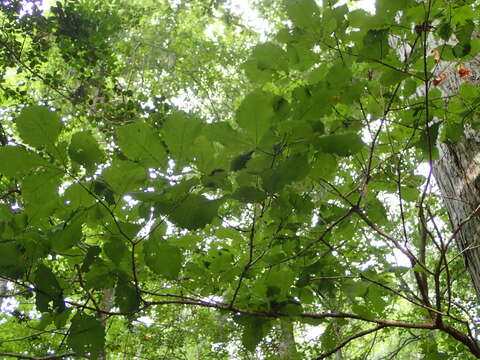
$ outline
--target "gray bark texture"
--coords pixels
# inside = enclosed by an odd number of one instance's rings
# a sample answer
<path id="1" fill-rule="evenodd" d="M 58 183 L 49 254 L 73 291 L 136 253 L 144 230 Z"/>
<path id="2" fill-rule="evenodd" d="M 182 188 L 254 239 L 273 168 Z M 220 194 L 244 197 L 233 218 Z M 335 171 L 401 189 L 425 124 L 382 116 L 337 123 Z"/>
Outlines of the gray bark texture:
<path id="1" fill-rule="evenodd" d="M 293 322 L 289 319 L 280 319 L 280 337 L 278 353 L 279 357 L 279 360 L 294 360 L 299 359 L 299 354 L 298 354 L 294 337 L 294 331 Z"/>
<path id="2" fill-rule="evenodd" d="M 107 312 L 109 312 L 112 308 L 114 304 L 115 289 L 111 288 L 109 289 L 104 289 L 103 292 L 103 297 L 100 306 L 100 310 Z M 107 320 L 108 316 L 104 313 L 100 313 L 98 317 L 102 324 L 106 331 L 107 324 Z M 107 354 L 105 350 L 103 350 L 98 356 L 98 360 L 106 360 L 107 358 Z"/>
<path id="3" fill-rule="evenodd" d="M 480 132 L 473 129 L 466 125 L 465 134 L 457 143 L 446 143 L 438 142 L 440 157 L 433 165 L 433 174 L 440 191 L 447 210 L 458 249 L 461 253 L 475 289 L 478 299 L 480 299 L 480 219 L 479 215 L 480 197 Z M 477 58 L 466 64 L 465 68 L 471 71 L 471 76 L 461 78 L 455 64 L 439 62 L 439 73 L 447 74 L 444 81 L 438 86 L 444 95 L 456 94 L 462 82 L 469 81 L 475 84 L 479 85 L 478 76 L 480 72 L 480 62 Z"/>
<path id="4" fill-rule="evenodd" d="M 7 280 L 3 279 L 0 279 L 0 307 L 2 306 L 5 296 L 6 298 L 7 292 Z"/>

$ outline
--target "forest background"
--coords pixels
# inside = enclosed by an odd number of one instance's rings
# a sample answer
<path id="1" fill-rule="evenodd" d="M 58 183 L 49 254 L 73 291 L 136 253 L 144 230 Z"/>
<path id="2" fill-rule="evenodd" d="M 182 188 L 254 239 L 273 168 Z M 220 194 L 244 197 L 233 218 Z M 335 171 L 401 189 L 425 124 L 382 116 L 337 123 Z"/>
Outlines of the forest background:
<path id="1" fill-rule="evenodd" d="M 480 296 L 480 250 L 479 243 L 480 175 L 479 62 L 479 1 L 470 0 L 379 0 L 367 12 L 358 1 L 256 0 L 244 12 L 225 0 L 60 1 L 56 2 L 1 0 L 0 13 L 0 357 L 23 359 L 459 359 L 480 358 L 478 303 Z"/>

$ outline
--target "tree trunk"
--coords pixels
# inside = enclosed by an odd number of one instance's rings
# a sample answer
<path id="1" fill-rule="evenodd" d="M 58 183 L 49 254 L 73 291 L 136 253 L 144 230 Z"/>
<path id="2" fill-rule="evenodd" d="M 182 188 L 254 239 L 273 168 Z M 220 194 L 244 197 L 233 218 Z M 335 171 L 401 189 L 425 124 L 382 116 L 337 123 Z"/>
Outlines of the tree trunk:
<path id="1" fill-rule="evenodd" d="M 279 360 L 292 360 L 299 359 L 299 355 L 297 351 L 294 336 L 294 330 L 292 321 L 289 319 L 280 319 L 280 330 L 279 353 Z"/>
<path id="2" fill-rule="evenodd" d="M 111 289 L 105 289 L 103 290 L 103 294 L 102 301 L 100 306 L 102 311 L 106 311 L 107 312 L 111 310 L 113 306 L 114 302 L 114 298 L 115 292 L 113 288 L 109 288 Z M 107 323 L 107 314 L 103 313 L 100 313 L 98 317 L 102 324 L 105 330 L 105 335 L 106 337 Z M 107 358 L 107 354 L 104 348 L 101 353 L 98 356 L 98 360 L 106 360 Z"/>
<path id="3" fill-rule="evenodd" d="M 480 300 L 480 220 L 478 208 L 480 204 L 480 132 L 473 130 L 466 124 L 465 134 L 457 143 L 438 143 L 440 158 L 433 164 L 433 173 L 446 206 L 458 248 L 462 255 L 478 298 Z M 447 75 L 444 81 L 439 87 L 445 95 L 457 94 L 461 83 L 470 80 L 469 78 L 461 78 L 455 64 L 451 64 L 444 73 Z M 474 75 L 480 74 L 480 62 L 476 59 L 465 65 Z"/>
<path id="4" fill-rule="evenodd" d="M 3 303 L 4 299 L 6 298 L 7 292 L 7 280 L 3 279 L 0 279 L 0 308 Z"/>
<path id="5" fill-rule="evenodd" d="M 480 220 L 477 209 L 480 204 L 480 177 L 477 181 L 480 170 L 480 134 L 472 130 L 467 130 L 466 135 L 454 144 L 440 143 L 440 159 L 434 164 L 433 173 L 445 203 L 453 230 L 456 234 L 457 245 L 463 256 L 466 268 L 469 273 L 479 300 L 480 298 Z"/>

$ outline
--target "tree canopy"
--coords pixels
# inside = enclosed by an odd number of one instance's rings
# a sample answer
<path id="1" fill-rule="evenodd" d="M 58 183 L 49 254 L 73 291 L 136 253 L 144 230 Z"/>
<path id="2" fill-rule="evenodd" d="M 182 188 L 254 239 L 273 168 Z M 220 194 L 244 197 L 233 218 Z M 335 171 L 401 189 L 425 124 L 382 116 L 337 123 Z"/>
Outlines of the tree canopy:
<path id="1" fill-rule="evenodd" d="M 480 296 L 475 263 L 480 258 L 476 234 L 478 202 L 460 206 L 444 194 L 445 182 L 480 193 L 478 151 L 480 89 L 479 41 L 480 2 L 472 0 L 377 0 L 374 14 L 359 7 L 357 1 L 322 0 L 255 0 L 243 14 L 232 0 L 64 0 L 53 2 L 34 0 L 2 0 L 0 8 L 0 358 L 37 359 L 443 359 L 480 359 L 478 300 Z M 447 174 L 462 164 L 461 152 L 469 153 L 469 163 L 460 171 L 461 183 Z M 454 160 L 444 160 L 448 148 Z"/>

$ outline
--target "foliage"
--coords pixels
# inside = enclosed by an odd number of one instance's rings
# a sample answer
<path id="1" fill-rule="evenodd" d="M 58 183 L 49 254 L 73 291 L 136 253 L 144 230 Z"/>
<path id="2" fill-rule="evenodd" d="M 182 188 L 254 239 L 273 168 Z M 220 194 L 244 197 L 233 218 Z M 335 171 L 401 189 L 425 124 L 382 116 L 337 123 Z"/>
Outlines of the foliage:
<path id="1" fill-rule="evenodd" d="M 456 359 L 479 358 L 477 300 L 454 240 L 457 229 L 452 229 L 432 177 L 431 165 L 439 156 L 436 144 L 459 142 L 466 128 L 479 130 L 476 109 L 480 95 L 473 76 L 462 67 L 477 56 L 480 44 L 474 32 L 479 22 L 478 1 L 425 0 L 377 1 L 375 14 L 335 1 L 294 0 L 256 4 L 275 29 L 264 42 L 224 1 L 58 1 L 48 10 L 41 12 L 38 1 L 1 1 L 0 76 L 0 270 L 2 298 L 0 356 L 30 359 L 86 358 L 277 359 L 285 342 L 285 320 L 294 324 L 297 351 L 300 358 L 323 359 L 335 353 L 350 359 Z M 455 94 L 446 93 L 438 66 L 443 61 L 458 69 L 459 85 Z"/>

